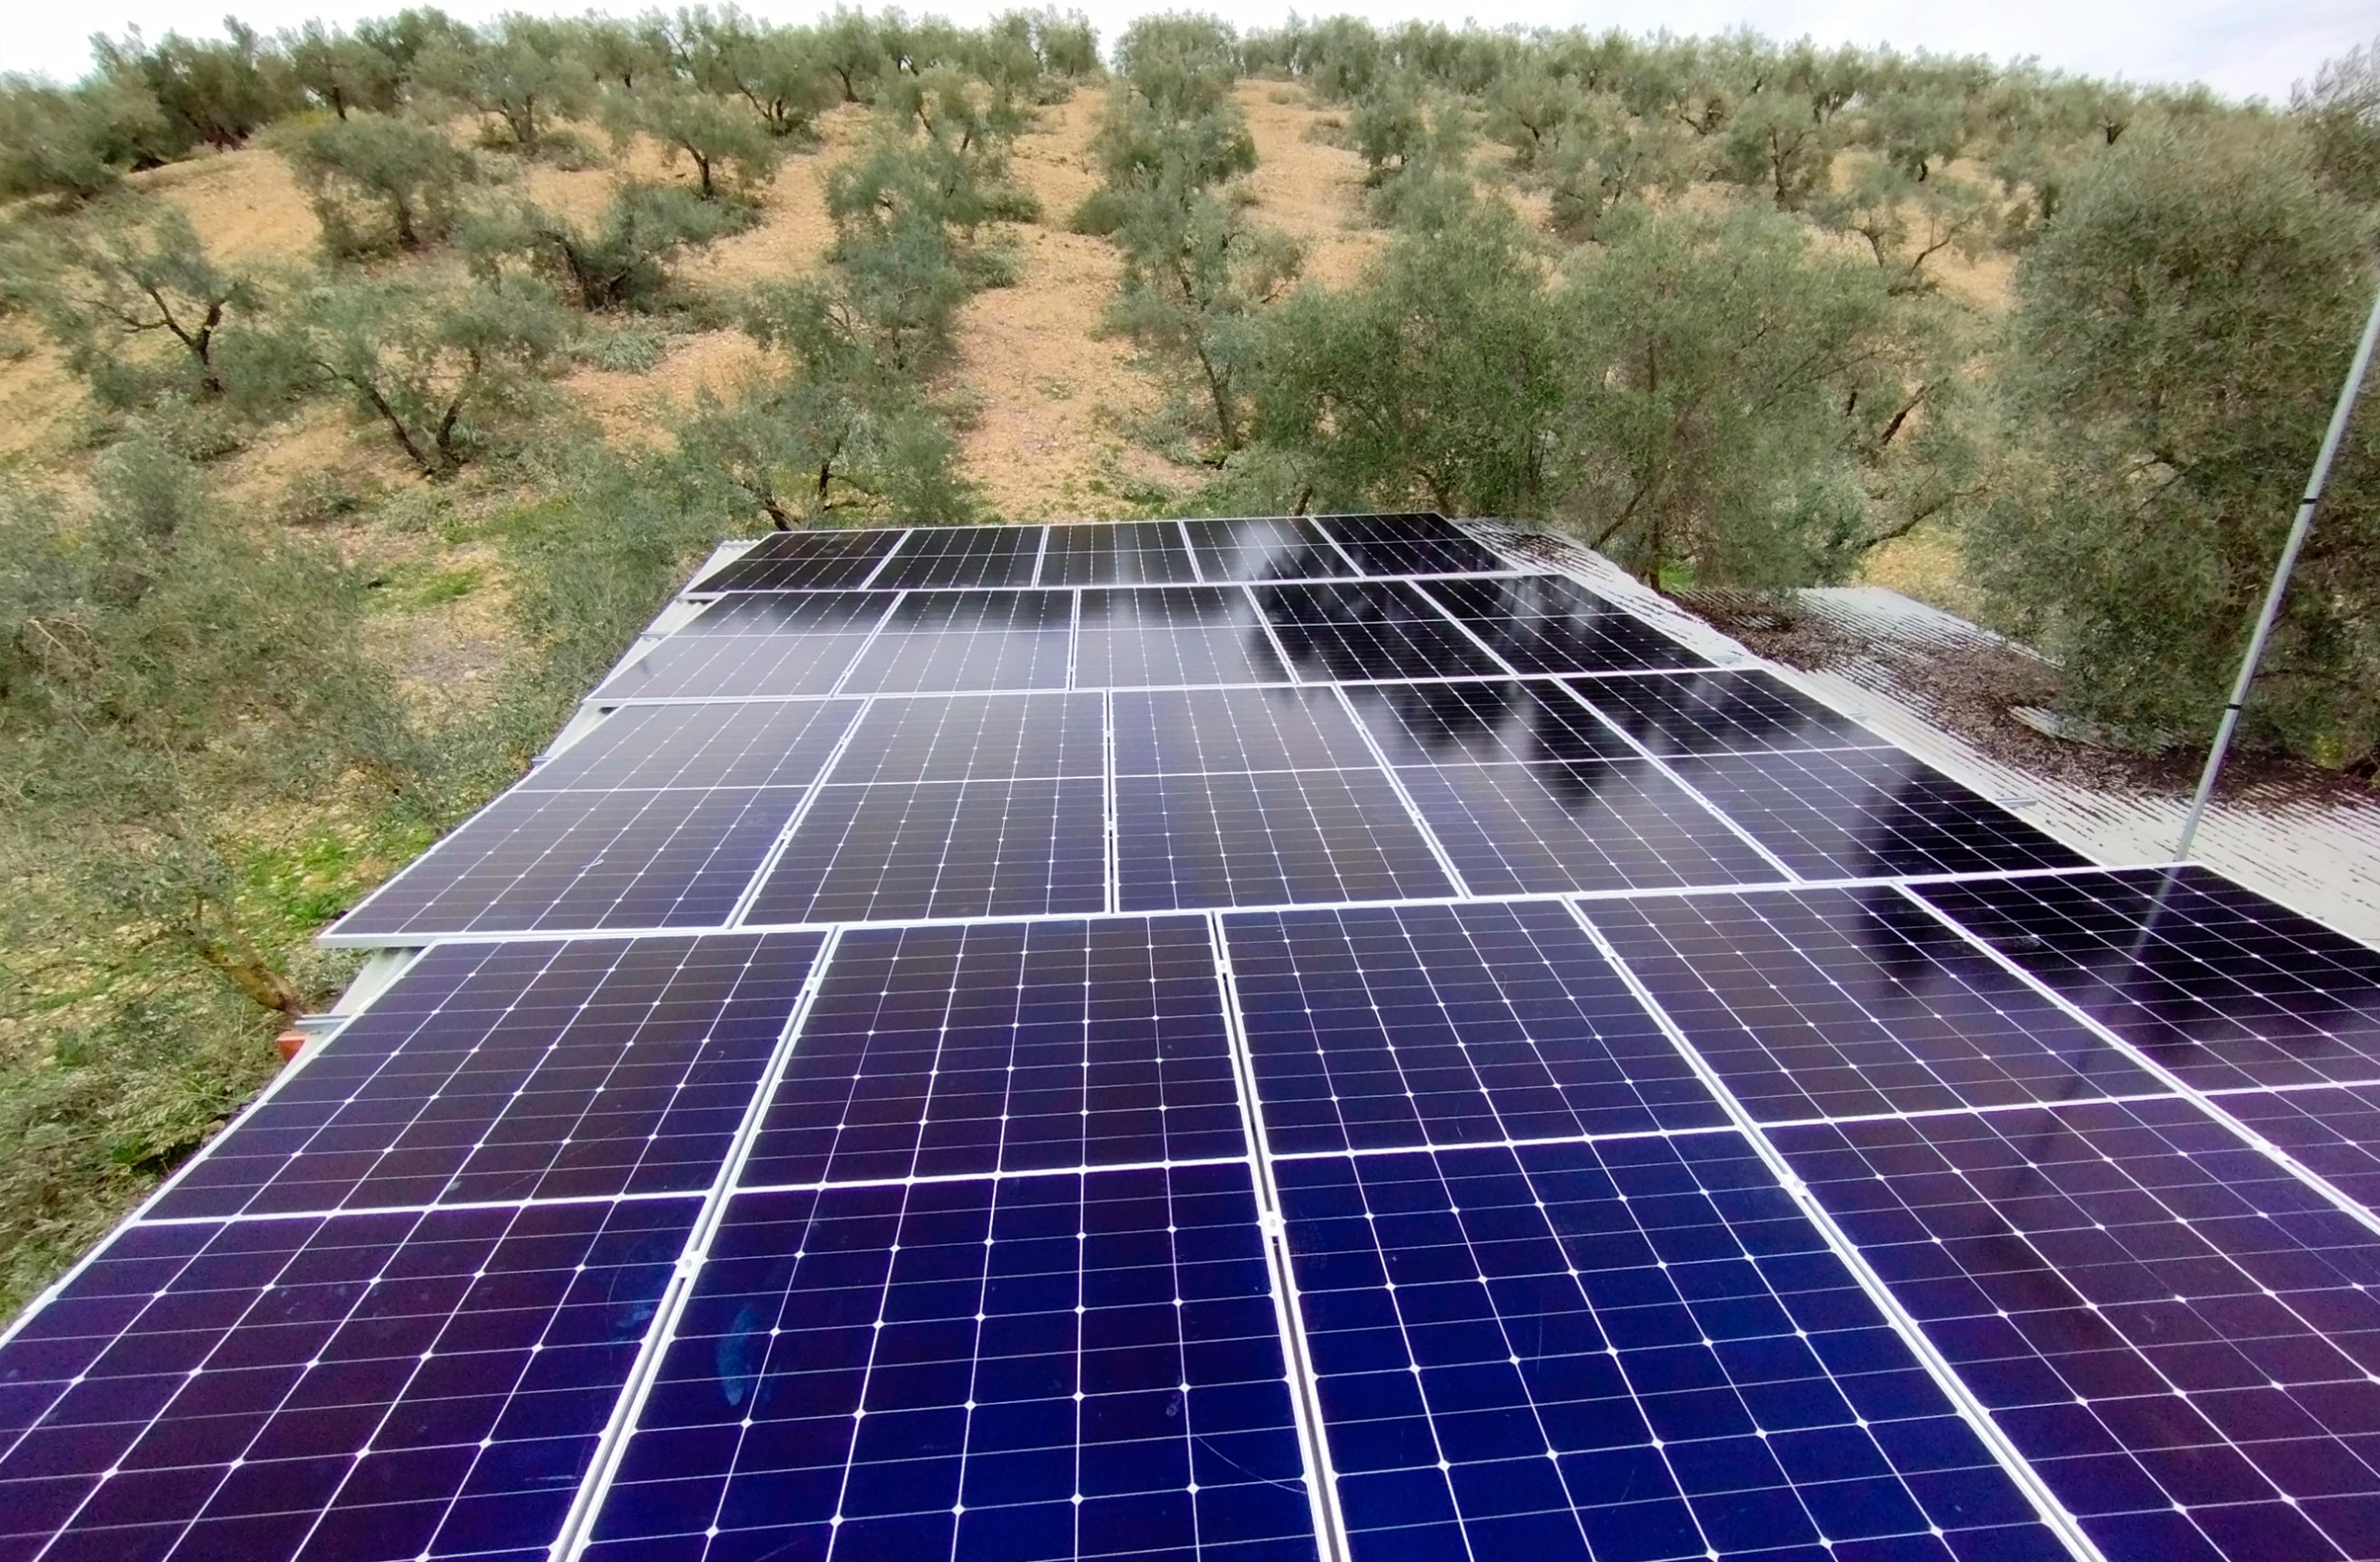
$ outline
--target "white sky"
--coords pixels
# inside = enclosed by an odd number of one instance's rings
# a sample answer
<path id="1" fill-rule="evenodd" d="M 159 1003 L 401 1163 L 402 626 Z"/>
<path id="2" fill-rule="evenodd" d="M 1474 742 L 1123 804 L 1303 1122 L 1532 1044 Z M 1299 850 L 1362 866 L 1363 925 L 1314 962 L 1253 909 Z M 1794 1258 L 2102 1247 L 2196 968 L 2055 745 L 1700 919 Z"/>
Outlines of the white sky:
<path id="1" fill-rule="evenodd" d="M 1573 0 L 1475 0 L 1470 14 L 1482 25 L 1576 25 L 1696 35 L 1746 24 L 1770 36 L 2010 58 L 2033 54 L 2050 67 L 2146 83 L 2202 80 L 2228 95 L 2285 100 L 2293 81 L 2309 77 L 2317 64 L 2380 33 L 2380 12 L 2370 0 L 2016 0 L 1931 6 L 1887 0 L 1611 0 L 1589 7 Z M 88 34 L 138 24 L 152 38 L 172 28 L 192 34 L 215 32 L 214 7 L 165 0 L 95 0 L 89 5 L 0 0 L 0 71 L 40 73 L 69 80 L 88 66 Z M 314 17 L 343 22 L 401 9 L 407 0 L 240 0 L 235 14 L 268 33 Z M 447 0 L 448 12 L 474 23 L 506 9 L 573 14 L 590 8 L 587 0 Z M 1446 13 L 1409 0 L 1351 0 L 1343 6 L 1305 1 L 1307 14 L 1359 13 L 1383 22 Z M 1173 0 L 1182 8 L 1204 8 L 1244 27 L 1276 25 L 1289 6 L 1245 0 Z M 1169 7 L 1094 0 L 1083 5 L 1108 40 L 1134 15 Z M 910 5 L 907 8 L 972 22 L 1015 1 Z M 778 20 L 808 20 L 825 7 L 798 0 L 747 0 L 746 9 Z M 648 0 L 622 0 L 591 7 L 621 15 L 645 8 Z"/>

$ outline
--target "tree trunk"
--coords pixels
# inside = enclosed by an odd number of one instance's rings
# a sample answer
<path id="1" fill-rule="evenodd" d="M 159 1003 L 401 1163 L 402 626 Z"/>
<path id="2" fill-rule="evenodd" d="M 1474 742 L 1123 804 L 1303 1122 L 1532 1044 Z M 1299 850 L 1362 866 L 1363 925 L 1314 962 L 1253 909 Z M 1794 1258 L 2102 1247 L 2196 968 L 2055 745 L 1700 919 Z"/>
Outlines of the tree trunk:
<path id="1" fill-rule="evenodd" d="M 228 979 L 260 1007 L 295 1018 L 308 1013 L 302 995 L 287 976 L 274 968 L 246 937 L 234 931 L 220 937 L 211 937 L 194 928 L 182 930 L 180 936 L 198 958 Z"/>

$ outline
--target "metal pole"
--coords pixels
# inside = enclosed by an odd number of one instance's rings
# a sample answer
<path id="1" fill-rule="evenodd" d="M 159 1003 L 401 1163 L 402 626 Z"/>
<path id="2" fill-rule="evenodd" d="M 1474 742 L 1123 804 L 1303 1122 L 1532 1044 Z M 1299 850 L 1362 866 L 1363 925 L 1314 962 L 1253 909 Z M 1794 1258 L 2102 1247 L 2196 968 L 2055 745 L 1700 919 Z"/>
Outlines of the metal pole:
<path id="1" fill-rule="evenodd" d="M 2380 334 L 2380 295 L 2375 299 L 2274 575 L 2175 851 L 2175 861 L 2186 859 L 2216 783 L 2217 776 L 2283 599 L 2286 587 L 2311 526 L 2335 455 L 2344 439 Z"/>

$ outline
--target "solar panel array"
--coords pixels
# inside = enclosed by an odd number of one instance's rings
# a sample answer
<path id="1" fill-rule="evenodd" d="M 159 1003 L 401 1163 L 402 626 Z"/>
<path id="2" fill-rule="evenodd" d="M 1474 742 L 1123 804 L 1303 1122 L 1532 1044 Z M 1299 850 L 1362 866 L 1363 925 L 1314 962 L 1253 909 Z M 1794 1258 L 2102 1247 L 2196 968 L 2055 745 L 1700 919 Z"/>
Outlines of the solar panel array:
<path id="1" fill-rule="evenodd" d="M 698 578 L 531 774 L 346 916 L 330 943 L 419 954 L 18 1323 L 0 1348 L 0 1558 L 1190 1558 L 2105 1559 L 2380 1557 L 2380 955 L 2198 868 L 2102 868 L 1753 664 L 1720 667 L 1572 577 L 1511 559 L 1434 516 L 780 533 Z"/>

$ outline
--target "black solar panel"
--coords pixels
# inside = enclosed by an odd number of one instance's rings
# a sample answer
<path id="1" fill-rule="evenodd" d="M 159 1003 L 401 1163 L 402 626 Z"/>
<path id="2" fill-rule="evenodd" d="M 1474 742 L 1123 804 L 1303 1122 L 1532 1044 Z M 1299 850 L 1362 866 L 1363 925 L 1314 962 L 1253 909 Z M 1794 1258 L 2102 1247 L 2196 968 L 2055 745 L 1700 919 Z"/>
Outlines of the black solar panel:
<path id="1" fill-rule="evenodd" d="M 282 1562 L 1212 1558 L 1214 1562 L 1822 1562 L 2380 1556 L 2380 954 L 2202 870 L 2104 869 L 1763 668 L 1714 668 L 1607 598 L 1426 515 L 775 534 L 709 575 L 658 620 L 531 774 L 340 920 L 332 942 L 382 950 L 333 1029 L 0 1343 L 0 1558 Z"/>
<path id="2" fill-rule="evenodd" d="M 866 585 L 904 534 L 896 530 L 855 529 L 844 531 L 774 532 L 734 559 L 695 581 L 690 591 L 806 590 L 857 588 Z"/>

